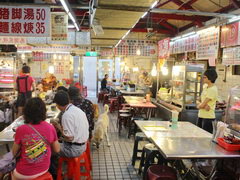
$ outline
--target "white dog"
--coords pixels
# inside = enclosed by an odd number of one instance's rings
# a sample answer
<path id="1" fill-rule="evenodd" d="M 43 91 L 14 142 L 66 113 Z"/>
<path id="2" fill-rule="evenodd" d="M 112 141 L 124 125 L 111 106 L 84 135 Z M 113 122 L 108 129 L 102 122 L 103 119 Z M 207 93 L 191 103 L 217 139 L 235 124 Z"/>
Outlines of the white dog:
<path id="1" fill-rule="evenodd" d="M 106 138 L 108 147 L 109 146 L 110 146 L 108 134 L 109 120 L 108 114 L 109 110 L 109 107 L 106 103 L 104 106 L 104 112 L 101 114 L 100 115 L 97 122 L 95 124 L 95 129 L 93 135 L 93 141 L 97 147 L 98 149 L 99 147 L 99 146 L 104 137 L 105 134 Z"/>

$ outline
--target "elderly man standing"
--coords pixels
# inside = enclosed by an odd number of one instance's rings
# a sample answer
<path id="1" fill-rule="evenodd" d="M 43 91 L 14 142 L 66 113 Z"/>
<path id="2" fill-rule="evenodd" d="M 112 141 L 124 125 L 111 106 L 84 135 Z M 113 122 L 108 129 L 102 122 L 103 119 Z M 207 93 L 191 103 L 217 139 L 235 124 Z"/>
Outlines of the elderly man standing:
<path id="1" fill-rule="evenodd" d="M 89 126 L 88 121 L 86 115 L 82 110 L 70 103 L 70 100 L 67 92 L 62 91 L 58 91 L 60 92 L 57 92 L 54 98 L 54 102 L 56 103 L 58 109 L 63 113 L 61 121 L 61 124 L 54 122 L 53 123 L 53 124 L 57 130 L 58 129 L 61 133 L 62 137 L 62 141 L 59 155 L 65 157 L 77 157 L 81 155 L 86 149 L 86 143 L 89 137 L 89 130 L 88 132 Z M 51 159 L 53 161 L 52 162 L 50 170 L 53 176 L 57 175 L 56 174 L 56 162 L 59 156 L 56 156 Z"/>

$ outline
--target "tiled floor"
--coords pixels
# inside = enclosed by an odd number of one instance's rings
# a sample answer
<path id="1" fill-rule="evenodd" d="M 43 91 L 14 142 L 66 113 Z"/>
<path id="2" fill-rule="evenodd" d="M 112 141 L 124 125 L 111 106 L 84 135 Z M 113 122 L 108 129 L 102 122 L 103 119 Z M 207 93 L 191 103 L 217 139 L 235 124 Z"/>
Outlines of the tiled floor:
<path id="1" fill-rule="evenodd" d="M 92 178 L 95 180 L 104 180 L 125 179 L 123 180 L 132 179 L 142 179 L 137 174 L 136 170 L 134 168 L 131 164 L 131 158 L 133 147 L 133 139 L 127 139 L 127 133 L 124 129 L 119 137 L 118 130 L 116 126 L 117 117 L 116 113 L 109 113 L 110 122 L 109 135 L 111 145 L 112 146 L 108 147 L 105 141 L 100 145 L 99 149 L 92 145 L 92 161 L 93 167 Z M 99 105 L 101 112 L 102 112 L 102 104 Z"/>

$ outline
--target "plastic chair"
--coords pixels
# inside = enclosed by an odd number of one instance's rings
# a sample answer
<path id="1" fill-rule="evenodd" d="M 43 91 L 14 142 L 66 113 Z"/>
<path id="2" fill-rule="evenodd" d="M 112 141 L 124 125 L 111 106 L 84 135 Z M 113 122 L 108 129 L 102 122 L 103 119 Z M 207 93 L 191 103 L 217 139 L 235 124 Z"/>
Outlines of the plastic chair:
<path id="1" fill-rule="evenodd" d="M 78 157 L 71 158 L 65 157 L 60 157 L 59 162 L 57 173 L 57 180 L 61 180 L 65 178 L 66 175 L 68 180 L 69 179 L 79 180 L 81 176 L 85 176 L 90 180 L 91 178 L 90 170 L 91 168 L 88 155 L 86 151 L 85 151 Z M 62 174 L 62 166 L 63 162 L 67 162 L 67 174 L 63 175 Z M 80 169 L 80 167 L 84 167 L 85 168 L 85 172 L 81 172 Z"/>
<path id="2" fill-rule="evenodd" d="M 46 172 L 46 173 L 36 178 L 32 179 L 33 180 L 53 180 L 52 175 L 48 172 Z"/>

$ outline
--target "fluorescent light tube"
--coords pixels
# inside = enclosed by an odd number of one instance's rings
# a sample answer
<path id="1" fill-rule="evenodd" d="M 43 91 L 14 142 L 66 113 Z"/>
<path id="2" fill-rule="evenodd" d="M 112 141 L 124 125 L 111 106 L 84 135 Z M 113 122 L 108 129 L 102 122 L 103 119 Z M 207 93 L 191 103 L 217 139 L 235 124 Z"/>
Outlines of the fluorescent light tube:
<path id="1" fill-rule="evenodd" d="M 68 6 L 65 1 L 66 0 L 60 0 L 61 3 L 67 13 L 69 12 L 69 10 Z"/>
<path id="2" fill-rule="evenodd" d="M 74 25 L 78 32 L 80 30 L 77 24 L 77 23 L 74 22 Z"/>
<path id="3" fill-rule="evenodd" d="M 143 18 L 146 16 L 148 12 L 146 12 L 140 17 Z"/>
<path id="4" fill-rule="evenodd" d="M 195 32 L 191 32 L 183 35 L 181 36 L 184 37 L 190 36 L 196 34 Z"/>
<path id="5" fill-rule="evenodd" d="M 68 14 L 70 18 L 73 22 L 74 23 L 76 23 L 75 19 L 70 11 Z"/>
<path id="6" fill-rule="evenodd" d="M 156 1 L 151 5 L 151 9 L 155 7 L 157 5 L 158 1 Z"/>
<path id="7" fill-rule="evenodd" d="M 237 17 L 234 17 L 228 20 L 229 23 L 234 22 L 240 20 L 240 16 L 235 16 Z"/>

